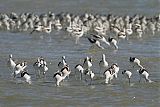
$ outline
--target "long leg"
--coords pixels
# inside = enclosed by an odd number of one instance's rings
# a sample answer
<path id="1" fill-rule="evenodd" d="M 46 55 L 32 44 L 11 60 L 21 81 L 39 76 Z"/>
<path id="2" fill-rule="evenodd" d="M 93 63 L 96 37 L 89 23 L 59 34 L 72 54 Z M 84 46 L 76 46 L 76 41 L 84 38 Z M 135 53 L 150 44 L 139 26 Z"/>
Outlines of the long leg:
<path id="1" fill-rule="evenodd" d="M 82 80 L 82 73 L 80 73 L 80 80 Z"/>
<path id="2" fill-rule="evenodd" d="M 93 79 L 91 77 L 90 84 L 91 86 L 92 84 Z"/>
<path id="3" fill-rule="evenodd" d="M 129 86 L 130 84 L 130 78 L 128 78 L 129 82 Z"/>
<path id="4" fill-rule="evenodd" d="M 77 70 L 76 72 L 76 69 L 74 73 L 75 79 L 76 79 Z"/>
<path id="5" fill-rule="evenodd" d="M 75 44 L 79 44 L 79 37 L 76 37 Z"/>
<path id="6" fill-rule="evenodd" d="M 109 77 L 108 83 L 111 84 L 111 79 Z"/>
<path id="7" fill-rule="evenodd" d="M 99 75 L 100 76 L 102 70 L 100 66 Z"/>
<path id="8" fill-rule="evenodd" d="M 139 84 L 141 81 L 141 77 L 140 75 Z"/>

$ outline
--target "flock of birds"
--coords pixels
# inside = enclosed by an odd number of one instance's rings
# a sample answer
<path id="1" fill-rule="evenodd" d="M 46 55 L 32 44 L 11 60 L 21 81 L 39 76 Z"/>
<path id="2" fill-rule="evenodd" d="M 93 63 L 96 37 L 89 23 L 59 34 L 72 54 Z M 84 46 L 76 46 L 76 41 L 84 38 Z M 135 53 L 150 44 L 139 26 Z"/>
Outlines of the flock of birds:
<path id="1" fill-rule="evenodd" d="M 57 14 L 50 12 L 43 14 L 38 15 L 33 13 L 25 13 L 17 14 L 13 12 L 8 14 L 0 13 L 0 30 L 8 31 L 12 32 L 16 31 L 17 32 L 30 32 L 33 36 L 33 33 L 37 32 L 41 32 L 49 34 L 54 30 L 59 31 L 64 31 L 68 33 L 69 37 L 75 38 L 75 43 L 79 45 L 79 38 L 83 37 L 87 38 L 90 43 L 101 49 L 106 49 L 102 46 L 102 42 L 103 43 L 109 46 L 113 46 L 117 51 L 118 47 L 117 43 L 118 43 L 119 39 L 124 39 L 128 40 L 130 37 L 135 36 L 139 38 L 143 37 L 146 33 L 150 33 L 151 35 L 155 35 L 155 32 L 160 32 L 160 14 L 152 17 L 148 17 L 141 15 L 137 14 L 133 16 L 126 15 L 125 17 L 110 14 L 106 15 L 102 15 L 96 14 L 86 13 L 82 15 L 76 15 L 69 13 L 61 13 Z M 105 79 L 105 84 L 110 84 L 114 78 L 118 78 L 118 74 L 120 69 L 120 67 L 115 63 L 110 66 L 106 60 L 104 53 L 100 62 L 99 63 L 100 70 L 99 71 L 99 76 L 103 75 Z M 12 53 L 9 56 L 8 64 L 12 71 L 12 75 L 15 79 L 19 74 L 24 78 L 27 83 L 32 84 L 31 76 L 28 72 L 27 67 L 27 62 L 25 61 L 18 63 L 15 62 L 12 57 Z M 75 67 L 75 77 L 79 71 L 80 76 L 80 80 L 84 80 L 83 79 L 85 75 L 85 82 L 87 77 L 91 78 L 90 79 L 90 84 L 92 84 L 93 79 L 94 81 L 95 74 L 92 70 L 92 57 L 85 57 L 83 64 L 77 64 Z M 71 74 L 71 70 L 66 60 L 65 56 L 63 56 L 61 61 L 58 64 L 58 71 L 54 73 L 53 78 L 55 78 L 57 86 L 60 86 L 60 83 L 67 78 L 69 79 L 69 75 Z M 33 65 L 37 75 L 40 77 L 41 75 L 45 76 L 48 71 L 48 66 L 46 60 L 42 57 L 38 57 L 36 62 Z M 128 60 L 139 67 L 139 70 L 137 70 L 140 76 L 139 83 L 141 80 L 143 78 L 148 82 L 154 82 L 149 79 L 149 74 L 147 70 L 142 66 L 139 59 L 135 57 L 130 57 Z M 121 73 L 127 77 L 130 85 L 130 80 L 132 76 L 132 72 L 129 70 L 125 70 Z"/>
<path id="2" fill-rule="evenodd" d="M 95 74 L 92 70 L 92 65 L 93 67 L 92 61 L 92 57 L 88 57 L 84 58 L 83 64 L 77 64 L 72 71 L 75 76 L 80 75 L 80 80 L 85 80 L 87 83 L 92 84 L 93 79 L 94 81 L 95 76 L 98 76 L 98 74 Z M 109 65 L 107 61 L 106 62 L 105 54 L 102 54 L 102 58 L 99 62 L 99 66 L 100 68 L 99 72 L 99 76 L 102 76 L 103 74 L 104 82 L 104 83 L 109 84 L 111 83 L 114 78 L 118 78 L 118 75 L 120 68 L 117 63 L 113 63 L 110 67 Z M 12 55 L 11 53 L 9 56 L 8 63 L 8 67 L 11 69 L 13 78 L 17 78 L 20 75 L 21 78 L 24 78 L 27 83 L 30 84 L 32 83 L 31 76 L 28 72 L 27 67 L 27 63 L 28 62 L 24 61 L 20 63 L 17 63 L 13 60 Z M 57 64 L 58 68 L 58 70 L 53 74 L 53 78 L 54 78 L 56 82 L 55 81 L 56 86 L 60 86 L 63 81 L 68 78 L 68 80 L 71 73 L 71 70 L 66 60 L 65 56 L 62 56 L 62 60 Z M 44 78 L 48 71 L 48 66 L 46 60 L 42 57 L 38 57 L 36 61 L 33 65 L 33 67 L 35 70 L 35 75 L 39 77 L 39 79 L 42 75 Z M 149 72 L 142 66 L 140 61 L 138 58 L 134 57 L 130 57 L 129 60 L 133 65 L 133 68 L 135 65 L 140 68 L 136 71 L 138 72 L 140 77 L 139 82 L 141 81 L 141 78 L 144 78 L 146 82 L 150 82 L 149 83 L 153 82 L 153 81 L 149 79 Z M 122 73 L 128 80 L 130 85 L 130 80 L 132 76 L 132 72 L 128 70 L 123 70 Z"/>
<path id="3" fill-rule="evenodd" d="M 64 13 L 64 12 L 57 14 L 54 13 L 50 11 L 48 13 L 40 14 L 40 15 L 32 13 L 24 13 L 18 14 L 13 12 L 8 14 L 4 13 L 0 13 L 0 30 L 5 30 L 13 32 L 24 32 L 28 31 L 31 35 L 35 32 L 42 32 L 50 34 L 53 30 L 59 31 L 63 31 L 67 32 L 70 36 L 71 37 L 75 38 L 75 43 L 79 45 L 79 39 L 82 37 L 88 38 L 89 42 L 93 44 L 102 49 L 104 49 L 104 47 L 100 44 L 103 42 L 108 45 L 113 45 L 117 50 L 118 48 L 117 43 L 119 39 L 127 39 L 132 36 L 136 36 L 140 38 L 146 34 L 147 33 L 154 35 L 155 33 L 160 31 L 160 14 L 156 15 L 152 17 L 149 17 L 142 15 L 137 14 L 133 16 L 126 15 L 125 17 L 111 14 L 105 15 L 86 13 L 81 15 L 77 15 L 69 13 Z M 110 34 L 109 36 L 107 35 Z"/>

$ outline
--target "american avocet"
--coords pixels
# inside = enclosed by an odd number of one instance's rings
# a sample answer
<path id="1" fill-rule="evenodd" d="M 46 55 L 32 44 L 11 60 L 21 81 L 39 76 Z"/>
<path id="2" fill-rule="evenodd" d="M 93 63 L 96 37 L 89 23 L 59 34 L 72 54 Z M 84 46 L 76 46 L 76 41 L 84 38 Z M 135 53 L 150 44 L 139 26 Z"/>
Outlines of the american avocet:
<path id="1" fill-rule="evenodd" d="M 114 31 L 117 36 L 118 34 L 121 30 L 121 29 L 116 26 L 112 24 L 111 24 L 110 28 L 111 26 L 111 30 L 113 30 L 113 33 Z"/>
<path id="2" fill-rule="evenodd" d="M 84 73 L 87 77 L 88 75 L 90 79 L 90 86 L 92 83 L 93 79 L 95 75 L 95 73 L 89 69 L 88 69 L 84 71 Z"/>
<path id="3" fill-rule="evenodd" d="M 106 31 L 105 33 L 103 26 L 96 26 L 96 28 L 95 26 L 93 30 L 97 33 L 102 35 L 106 35 Z"/>
<path id="4" fill-rule="evenodd" d="M 53 25 L 52 21 L 48 21 L 48 26 L 43 26 L 42 28 L 42 32 L 49 33 L 47 34 L 51 33 L 52 29 L 52 23 Z"/>
<path id="5" fill-rule="evenodd" d="M 42 32 L 43 26 L 41 25 L 36 25 L 35 27 L 34 25 L 34 29 L 29 33 L 32 34 L 34 32 Z"/>
<path id="6" fill-rule="evenodd" d="M 108 45 L 110 46 L 110 43 L 107 41 L 105 37 L 101 35 L 97 35 L 91 34 L 96 40 L 103 42 Z"/>
<path id="7" fill-rule="evenodd" d="M 75 67 L 75 71 L 76 69 L 75 74 L 76 74 L 77 70 L 80 74 L 80 80 L 82 80 L 82 76 L 84 72 L 84 69 L 82 65 L 81 64 L 77 64 Z"/>
<path id="8" fill-rule="evenodd" d="M 14 70 L 14 69 L 16 65 L 16 64 L 12 58 L 12 54 L 10 54 L 9 57 L 8 63 L 7 63 L 10 69 L 13 70 Z"/>
<path id="9" fill-rule="evenodd" d="M 112 70 L 114 73 L 114 77 L 117 78 L 118 77 L 118 73 L 120 68 L 119 67 L 116 63 L 115 63 L 111 65 Z"/>
<path id="10" fill-rule="evenodd" d="M 40 72 L 42 72 L 44 76 L 45 76 L 45 75 L 48 70 L 47 64 L 45 63 L 44 63 L 40 65 L 39 68 Z"/>
<path id="11" fill-rule="evenodd" d="M 118 36 L 119 39 L 125 39 L 127 37 L 126 34 L 119 33 Z"/>
<path id="12" fill-rule="evenodd" d="M 16 76 L 17 75 L 23 71 L 24 71 L 24 70 L 27 66 L 27 62 L 25 60 L 24 62 L 16 64 L 15 69 L 16 70 L 12 73 L 15 78 Z"/>
<path id="13" fill-rule="evenodd" d="M 151 30 L 153 36 L 155 34 L 156 28 L 156 22 L 151 22 L 151 21 L 148 23 L 149 27 L 150 31 Z"/>
<path id="14" fill-rule="evenodd" d="M 39 70 L 39 68 L 41 64 L 40 62 L 42 61 L 40 61 L 41 59 L 39 56 L 37 60 L 33 65 L 33 66 L 35 70 Z"/>
<path id="15" fill-rule="evenodd" d="M 84 59 L 83 66 L 84 70 L 90 69 L 92 66 L 92 58 L 89 58 L 88 56 Z"/>
<path id="16" fill-rule="evenodd" d="M 62 26 L 59 19 L 56 19 L 54 23 L 54 26 L 57 31 L 60 31 L 62 28 Z"/>
<path id="17" fill-rule="evenodd" d="M 130 81 L 132 74 L 132 72 L 128 70 L 124 70 L 123 72 L 122 70 L 122 74 L 126 77 L 128 78 L 129 82 L 130 85 Z"/>
<path id="18" fill-rule="evenodd" d="M 57 79 L 56 80 L 56 86 L 60 86 L 60 82 L 65 79 L 65 76 L 61 74 L 63 73 L 58 71 L 53 75 L 53 78 Z"/>
<path id="19" fill-rule="evenodd" d="M 91 43 L 99 48 L 103 49 L 105 48 L 101 46 L 100 41 L 97 40 L 92 38 L 88 38 L 88 39 L 90 42 Z"/>
<path id="20" fill-rule="evenodd" d="M 71 32 L 71 34 L 75 39 L 75 43 L 78 44 L 79 42 L 79 38 L 83 36 L 84 34 L 84 26 L 81 26 L 79 29 L 79 27 L 75 29 Z"/>
<path id="21" fill-rule="evenodd" d="M 141 64 L 140 60 L 138 58 L 134 57 L 130 57 L 129 61 L 137 65 L 141 68 L 143 68 L 143 66 Z M 133 65 L 133 67 L 134 67 L 134 66 Z"/>
<path id="22" fill-rule="evenodd" d="M 136 71 L 140 72 L 139 73 L 140 77 L 139 81 L 140 83 L 142 77 L 143 78 L 147 81 L 146 82 L 152 83 L 150 82 L 154 82 L 149 79 L 149 74 L 147 70 L 143 68 L 140 69 Z"/>
<path id="23" fill-rule="evenodd" d="M 70 70 L 68 65 L 66 65 L 66 66 L 62 68 L 60 72 L 62 72 L 62 73 L 65 78 L 64 79 L 67 77 L 69 78 L 69 76 L 71 72 L 71 70 Z"/>
<path id="24" fill-rule="evenodd" d="M 108 63 L 105 58 L 105 54 L 102 54 L 102 58 L 100 62 L 99 63 L 100 70 L 99 73 L 100 74 L 102 70 L 106 70 L 108 66 Z"/>
<path id="25" fill-rule="evenodd" d="M 40 76 L 41 72 L 40 73 L 40 68 L 41 64 L 45 63 L 44 62 L 44 58 L 42 57 L 38 57 L 36 62 L 33 64 L 33 69 L 34 67 L 36 74 L 38 71 L 38 76 Z"/>
<path id="26" fill-rule="evenodd" d="M 132 25 L 130 22 L 129 24 L 125 31 L 127 36 L 129 36 L 133 34 Z"/>
<path id="27" fill-rule="evenodd" d="M 118 49 L 117 42 L 118 41 L 114 38 L 110 37 L 108 39 L 109 43 L 113 45 L 115 48 L 116 49 Z"/>
<path id="28" fill-rule="evenodd" d="M 66 56 L 62 56 L 62 60 L 58 63 L 58 66 L 59 70 L 60 70 L 67 65 L 67 63 L 65 57 Z"/>
<path id="29" fill-rule="evenodd" d="M 117 36 L 118 36 L 119 39 L 125 39 L 126 37 L 126 33 L 125 28 L 124 30 L 119 32 Z"/>
<path id="30" fill-rule="evenodd" d="M 37 32 L 41 32 L 50 33 L 52 29 L 52 21 L 49 21 L 48 24 L 48 26 L 43 26 L 42 24 L 38 24 L 34 26 L 34 29 L 29 33 L 31 34 L 36 31 Z"/>
<path id="31" fill-rule="evenodd" d="M 111 67 L 109 68 L 108 69 L 104 71 L 105 81 L 106 84 L 111 83 L 112 78 L 113 80 L 114 73 L 113 69 Z"/>
<path id="32" fill-rule="evenodd" d="M 44 76 L 45 76 L 45 75 L 48 70 L 47 63 L 44 59 L 43 57 L 38 57 L 37 61 L 33 64 L 34 69 L 36 70 L 36 74 L 38 70 L 38 76 L 42 75 L 41 74 L 41 72 L 42 72 Z"/>
<path id="33" fill-rule="evenodd" d="M 27 83 L 31 84 L 32 83 L 31 78 L 31 77 L 27 71 L 22 71 L 21 73 L 21 77 L 24 77 Z"/>
<path id="34" fill-rule="evenodd" d="M 67 67 L 62 68 L 59 72 L 59 70 L 54 74 L 53 78 L 57 79 L 56 80 L 56 85 L 59 86 L 61 81 L 63 80 L 68 76 L 70 76 L 68 75 L 72 72 L 68 69 L 70 68 L 66 66 Z"/>
<path id="35" fill-rule="evenodd" d="M 143 32 L 142 28 L 140 24 L 137 24 L 136 29 L 135 27 L 135 31 L 137 35 L 137 36 L 141 38 L 143 33 Z"/>

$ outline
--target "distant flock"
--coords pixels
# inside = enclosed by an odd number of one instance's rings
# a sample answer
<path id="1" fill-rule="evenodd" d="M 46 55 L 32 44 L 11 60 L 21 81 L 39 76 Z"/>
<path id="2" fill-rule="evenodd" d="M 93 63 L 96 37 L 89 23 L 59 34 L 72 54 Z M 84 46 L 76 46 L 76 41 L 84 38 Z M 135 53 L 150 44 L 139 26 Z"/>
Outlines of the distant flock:
<path id="1" fill-rule="evenodd" d="M 120 39 L 124 39 L 128 40 L 131 37 L 136 36 L 137 38 L 141 38 L 147 34 L 154 35 L 155 35 L 156 32 L 160 32 L 160 14 L 151 17 L 143 16 L 145 15 L 136 14 L 132 16 L 127 15 L 123 16 L 120 16 L 111 14 L 105 15 L 97 14 L 85 13 L 81 15 L 64 12 L 57 14 L 53 12 L 49 11 L 48 13 L 39 14 L 31 13 L 28 12 L 19 14 L 13 12 L 11 13 L 0 13 L 0 30 L 2 31 L 17 32 L 27 32 L 32 35 L 36 32 L 42 33 L 41 32 L 49 34 L 53 31 L 56 32 L 63 31 L 67 33 L 65 36 L 68 36 L 74 38 L 76 44 L 79 44 L 79 40 L 82 36 L 83 37 L 87 38 L 91 43 L 102 49 L 104 49 L 104 47 L 100 44 L 103 42 L 110 46 L 110 44 L 116 49 L 118 49 L 117 42 Z"/>

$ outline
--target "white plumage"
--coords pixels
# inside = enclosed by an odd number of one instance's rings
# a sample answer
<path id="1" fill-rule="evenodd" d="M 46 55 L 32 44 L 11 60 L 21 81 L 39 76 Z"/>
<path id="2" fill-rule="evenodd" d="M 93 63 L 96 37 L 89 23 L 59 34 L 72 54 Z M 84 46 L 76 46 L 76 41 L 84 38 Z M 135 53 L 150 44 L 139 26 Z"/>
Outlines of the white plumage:
<path id="1" fill-rule="evenodd" d="M 114 73 L 114 77 L 117 78 L 118 77 L 119 67 L 116 63 L 114 65 L 113 63 L 111 67 Z"/>
<path id="2" fill-rule="evenodd" d="M 100 70 L 99 73 L 100 74 L 102 70 L 103 70 L 107 69 L 108 65 L 108 63 L 105 58 L 105 54 L 102 54 L 102 59 L 99 63 Z"/>
<path id="3" fill-rule="evenodd" d="M 147 81 L 146 82 L 152 83 L 150 82 L 154 82 L 149 79 L 149 74 L 147 70 L 143 68 L 136 71 L 140 72 L 139 73 L 140 77 L 139 83 L 140 82 L 142 77 L 143 78 Z"/>
<path id="4" fill-rule="evenodd" d="M 87 56 L 84 60 L 83 67 L 85 70 L 88 69 L 90 69 L 92 66 L 92 62 L 91 64 L 92 60 L 92 59 Z"/>
<path id="5" fill-rule="evenodd" d="M 124 70 L 122 73 L 126 78 L 127 76 L 128 81 L 129 79 L 129 83 L 130 85 L 130 81 L 132 74 L 132 72 L 128 70 Z"/>
<path id="6" fill-rule="evenodd" d="M 24 77 L 27 83 L 31 84 L 32 83 L 31 78 L 31 76 L 25 71 L 24 70 L 21 74 L 21 77 Z"/>
<path id="7" fill-rule="evenodd" d="M 130 63 L 131 62 L 137 65 L 141 68 L 143 68 L 143 66 L 141 64 L 140 60 L 138 58 L 134 57 L 130 57 L 129 61 L 130 59 Z M 134 66 L 133 65 L 133 67 L 134 67 Z"/>
<path id="8" fill-rule="evenodd" d="M 9 57 L 8 63 L 7 63 L 9 68 L 12 70 L 14 70 L 16 65 L 16 63 L 14 62 L 12 58 L 12 54 L 10 54 Z"/>
<path id="9" fill-rule="evenodd" d="M 84 72 L 84 69 L 82 65 L 81 64 L 77 64 L 75 67 L 76 72 L 75 70 L 76 73 L 78 71 L 80 74 L 80 80 L 82 80 L 82 76 Z"/>
<path id="10" fill-rule="evenodd" d="M 107 69 L 104 73 L 105 78 L 105 82 L 106 84 L 111 83 L 112 78 L 113 80 L 114 73 L 112 69 L 111 68 L 111 67 Z"/>

